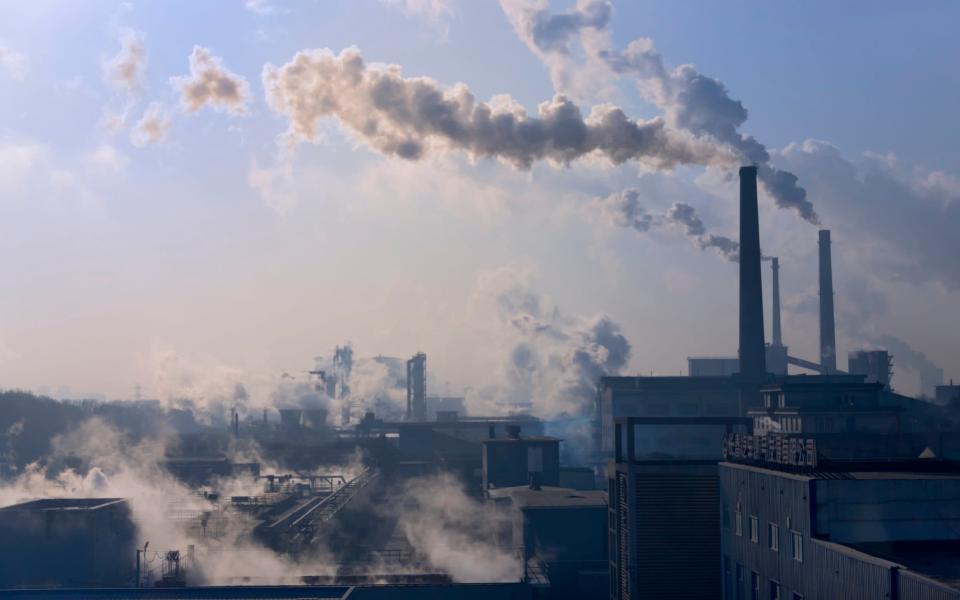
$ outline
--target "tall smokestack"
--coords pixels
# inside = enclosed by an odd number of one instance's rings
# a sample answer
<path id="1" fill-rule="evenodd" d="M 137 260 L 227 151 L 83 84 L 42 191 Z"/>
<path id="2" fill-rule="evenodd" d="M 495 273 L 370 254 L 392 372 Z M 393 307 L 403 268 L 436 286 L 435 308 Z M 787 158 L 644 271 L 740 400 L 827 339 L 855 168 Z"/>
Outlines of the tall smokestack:
<path id="1" fill-rule="evenodd" d="M 771 257 L 772 279 L 772 345 L 778 347 L 782 347 L 780 293 L 779 284 L 779 262 L 777 257 Z"/>
<path id="2" fill-rule="evenodd" d="M 820 313 L 820 363 L 825 373 L 836 373 L 836 353 L 834 303 L 834 296 L 832 280 L 831 244 L 829 230 L 819 230 L 819 291 Z"/>
<path id="3" fill-rule="evenodd" d="M 762 297 L 761 268 L 761 255 L 759 239 L 759 226 L 757 188 L 757 166 L 746 166 L 740 168 L 740 266 L 739 331 L 739 358 L 740 376 L 744 382 L 757 385 L 764 379 L 766 373 Z M 759 389 L 750 386 L 742 408 L 759 403 Z"/>

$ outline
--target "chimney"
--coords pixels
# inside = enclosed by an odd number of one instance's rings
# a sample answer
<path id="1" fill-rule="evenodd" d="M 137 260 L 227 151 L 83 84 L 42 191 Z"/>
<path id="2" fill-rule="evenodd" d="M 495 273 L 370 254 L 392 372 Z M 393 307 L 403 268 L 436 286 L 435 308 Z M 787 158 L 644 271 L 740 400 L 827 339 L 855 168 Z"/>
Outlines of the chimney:
<path id="1" fill-rule="evenodd" d="M 836 352 L 834 306 L 834 297 L 832 279 L 831 248 L 830 230 L 819 230 L 819 292 L 820 314 L 820 361 L 824 374 L 836 373 Z"/>
<path id="2" fill-rule="evenodd" d="M 782 347 L 781 320 L 780 292 L 779 285 L 779 262 L 777 257 L 771 257 L 772 279 L 772 345 L 778 347 Z"/>
<path id="3" fill-rule="evenodd" d="M 759 226 L 757 188 L 757 166 L 746 166 L 740 168 L 740 237 L 739 342 L 739 359 L 740 377 L 744 383 L 753 384 L 747 392 L 743 408 L 759 403 L 759 384 L 765 377 L 766 372 L 761 279 L 761 255 L 759 237 Z"/>

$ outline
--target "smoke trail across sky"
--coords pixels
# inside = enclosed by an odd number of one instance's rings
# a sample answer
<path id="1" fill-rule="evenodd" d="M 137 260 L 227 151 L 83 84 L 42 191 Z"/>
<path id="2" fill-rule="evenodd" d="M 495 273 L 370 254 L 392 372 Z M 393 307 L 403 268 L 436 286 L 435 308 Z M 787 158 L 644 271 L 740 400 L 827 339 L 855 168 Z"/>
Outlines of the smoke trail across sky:
<path id="1" fill-rule="evenodd" d="M 754 138 L 739 131 L 749 114 L 740 101 L 731 98 L 726 87 L 721 81 L 702 74 L 692 65 L 685 64 L 670 70 L 650 38 L 637 38 L 621 51 L 613 47 L 610 30 L 613 8 L 609 0 L 581 0 L 567 12 L 552 13 L 547 0 L 501 0 L 501 5 L 518 36 L 549 68 L 557 92 L 581 96 L 596 88 L 597 81 L 626 77 L 632 79 L 643 97 L 663 110 L 666 122 L 671 128 L 689 132 L 701 139 L 706 137 L 726 149 L 731 149 L 742 162 L 759 164 L 758 177 L 779 207 L 795 210 L 804 220 L 818 224 L 819 218 L 803 187 L 799 187 L 797 176 L 769 165 L 770 156 L 765 146 Z M 586 64 L 578 64 L 572 45 L 577 41 L 586 57 Z"/>

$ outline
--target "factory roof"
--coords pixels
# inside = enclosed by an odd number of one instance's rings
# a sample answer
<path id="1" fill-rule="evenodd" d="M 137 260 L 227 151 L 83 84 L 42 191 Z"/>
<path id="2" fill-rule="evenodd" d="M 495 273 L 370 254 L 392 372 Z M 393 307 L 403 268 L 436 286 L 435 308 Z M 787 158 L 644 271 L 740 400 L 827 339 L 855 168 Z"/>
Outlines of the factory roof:
<path id="1" fill-rule="evenodd" d="M 943 583 L 954 589 L 960 589 L 960 540 L 925 540 L 923 541 L 899 541 L 893 542 L 848 544 L 854 549 L 904 566 L 910 570 Z"/>
<path id="2" fill-rule="evenodd" d="M 36 511 L 67 510 L 85 510 L 90 511 L 105 508 L 120 503 L 126 502 L 126 500 L 119 498 L 51 498 L 49 499 L 39 499 L 1 508 L 0 511 L 21 511 L 25 510 Z"/>
<path id="3" fill-rule="evenodd" d="M 528 486 L 509 487 L 489 489 L 490 498 L 501 499 L 510 498 L 519 509 L 559 509 L 582 508 L 605 508 L 607 504 L 607 492 L 599 490 L 577 490 L 559 487 L 543 486 L 538 489 L 532 489 Z"/>
<path id="4" fill-rule="evenodd" d="M 729 461 L 721 463 L 734 468 L 763 471 L 774 475 L 805 480 L 929 480 L 933 479 L 946 480 L 960 480 L 960 462 L 938 459 L 912 459 L 910 460 L 820 460 L 815 469 L 806 470 L 767 463 L 760 464 Z"/>
<path id="5" fill-rule="evenodd" d="M 483 444 L 512 443 L 545 443 L 558 442 L 563 441 L 559 438 L 548 436 L 534 436 L 512 437 L 506 437 L 482 439 Z"/>

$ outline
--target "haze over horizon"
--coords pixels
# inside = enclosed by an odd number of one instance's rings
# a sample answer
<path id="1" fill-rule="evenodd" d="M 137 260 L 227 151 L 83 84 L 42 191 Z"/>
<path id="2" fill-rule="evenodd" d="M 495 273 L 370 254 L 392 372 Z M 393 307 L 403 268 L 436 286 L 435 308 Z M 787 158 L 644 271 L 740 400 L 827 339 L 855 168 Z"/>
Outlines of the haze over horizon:
<path id="1" fill-rule="evenodd" d="M 548 388 L 543 372 L 681 373 L 690 356 L 737 354 L 736 166 L 761 164 L 760 220 L 763 252 L 780 258 L 785 342 L 796 356 L 817 360 L 816 230 L 832 229 L 840 367 L 850 350 L 884 345 L 895 355 L 894 388 L 919 393 L 918 367 L 931 362 L 960 379 L 960 332 L 960 149 L 955 145 L 960 76 L 951 61 L 960 49 L 954 30 L 960 5 L 878 2 L 867 17 L 851 7 L 809 3 L 788 7 L 652 1 L 643 3 L 410 0 L 288 4 L 251 0 L 228 3 L 0 3 L 0 250 L 0 274 L 9 291 L 0 295 L 0 381 L 4 387 L 132 397 L 138 383 L 145 397 L 218 394 L 239 382 L 264 395 L 285 372 L 300 376 L 347 340 L 359 356 L 428 354 L 432 394 L 498 385 L 498 395 L 564 395 Z"/>

